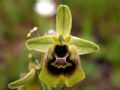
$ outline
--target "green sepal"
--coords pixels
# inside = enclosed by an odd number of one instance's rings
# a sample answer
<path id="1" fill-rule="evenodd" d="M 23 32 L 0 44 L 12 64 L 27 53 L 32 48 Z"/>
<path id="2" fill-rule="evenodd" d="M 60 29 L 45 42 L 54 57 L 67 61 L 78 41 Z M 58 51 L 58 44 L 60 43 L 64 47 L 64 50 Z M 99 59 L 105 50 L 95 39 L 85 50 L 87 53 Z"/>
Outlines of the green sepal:
<path id="1" fill-rule="evenodd" d="M 43 90 L 42 87 L 41 82 L 38 77 L 37 73 L 37 69 L 36 71 L 36 75 L 34 79 L 31 83 L 27 84 L 22 87 L 18 88 L 18 90 Z M 39 71 L 38 70 L 38 72 L 39 72 Z"/>
<path id="2" fill-rule="evenodd" d="M 47 51 L 48 47 L 53 45 L 54 44 L 54 40 L 53 39 L 54 35 L 47 35 L 45 36 L 39 37 L 27 40 L 26 43 L 26 45 L 29 50 L 33 50 L 45 53 Z"/>
<path id="3" fill-rule="evenodd" d="M 35 69 L 32 69 L 30 72 L 23 77 L 18 80 L 13 82 L 8 85 L 9 88 L 14 89 L 19 88 L 25 86 L 25 85 L 30 83 L 34 80 L 35 76 Z"/>
<path id="4" fill-rule="evenodd" d="M 68 6 L 64 5 L 60 5 L 58 8 L 56 18 L 56 31 L 58 35 L 69 35 L 71 30 L 72 22 L 72 18 L 70 10 Z"/>
<path id="5" fill-rule="evenodd" d="M 38 78 L 36 79 L 25 87 L 27 87 L 27 90 L 43 90 L 39 82 L 39 79 Z M 38 77 L 38 76 L 37 75 L 37 77 Z"/>
<path id="6" fill-rule="evenodd" d="M 19 88 L 17 89 L 19 90 L 28 90 L 26 86 L 24 86 Z"/>
<path id="7" fill-rule="evenodd" d="M 76 37 L 72 36 L 70 43 L 71 44 L 76 46 L 78 51 L 79 56 L 80 55 L 87 54 L 95 52 L 99 50 L 99 46 L 96 44 L 90 41 L 86 40 Z"/>

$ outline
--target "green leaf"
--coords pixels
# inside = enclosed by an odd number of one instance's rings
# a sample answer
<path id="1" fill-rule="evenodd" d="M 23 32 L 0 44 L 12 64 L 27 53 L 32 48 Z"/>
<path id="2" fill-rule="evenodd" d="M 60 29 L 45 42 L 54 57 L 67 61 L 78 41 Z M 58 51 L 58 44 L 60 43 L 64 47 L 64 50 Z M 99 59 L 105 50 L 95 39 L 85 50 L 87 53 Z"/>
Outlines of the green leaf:
<path id="1" fill-rule="evenodd" d="M 68 6 L 64 5 L 60 5 L 58 8 L 56 18 L 56 31 L 58 35 L 69 35 L 71 30 L 72 22 L 72 18 L 71 13 Z"/>
<path id="2" fill-rule="evenodd" d="M 20 79 L 9 84 L 8 87 L 12 89 L 14 89 L 22 87 L 27 84 L 31 83 L 34 79 L 35 75 L 35 69 L 32 69 L 30 72 Z"/>
<path id="3" fill-rule="evenodd" d="M 99 50 L 99 46 L 96 44 L 90 41 L 86 40 L 76 37 L 72 36 L 70 43 L 70 44 L 75 45 L 77 46 L 79 55 L 87 54 L 95 52 Z"/>
<path id="4" fill-rule="evenodd" d="M 53 37 L 55 36 L 51 35 L 46 35 L 48 36 L 44 36 L 31 39 L 27 40 L 26 45 L 29 50 L 33 50 L 42 52 L 46 52 L 49 46 L 53 45 L 54 44 Z"/>

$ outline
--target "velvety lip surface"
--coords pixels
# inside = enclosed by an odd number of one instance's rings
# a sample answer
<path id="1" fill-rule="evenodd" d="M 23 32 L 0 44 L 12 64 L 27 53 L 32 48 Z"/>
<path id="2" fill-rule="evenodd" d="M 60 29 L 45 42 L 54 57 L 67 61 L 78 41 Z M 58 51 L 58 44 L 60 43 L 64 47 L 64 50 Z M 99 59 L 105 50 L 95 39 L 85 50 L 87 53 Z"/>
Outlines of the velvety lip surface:
<path id="1" fill-rule="evenodd" d="M 61 45 L 56 45 L 54 49 L 55 53 L 57 56 L 58 57 L 63 57 L 67 54 L 68 50 L 66 45 L 60 46 Z"/>
<path id="2" fill-rule="evenodd" d="M 66 64 L 66 60 L 63 58 L 59 59 L 57 59 L 55 63 L 56 65 L 61 66 L 65 66 Z"/>
<path id="3" fill-rule="evenodd" d="M 69 53 L 67 53 L 64 57 L 60 57 L 60 59 L 55 53 L 54 55 L 56 59 L 55 64 L 59 66 L 65 66 L 67 64 L 66 59 L 69 55 Z"/>
<path id="4" fill-rule="evenodd" d="M 66 57 L 60 57 L 60 58 L 55 55 L 54 53 L 53 58 L 53 59 L 48 62 L 47 64 L 47 68 L 50 73 L 56 75 L 62 75 L 60 74 L 68 75 L 72 74 L 74 72 L 76 68 L 76 62 L 75 64 L 74 60 L 70 60 L 70 57 L 68 52 L 65 56 Z"/>

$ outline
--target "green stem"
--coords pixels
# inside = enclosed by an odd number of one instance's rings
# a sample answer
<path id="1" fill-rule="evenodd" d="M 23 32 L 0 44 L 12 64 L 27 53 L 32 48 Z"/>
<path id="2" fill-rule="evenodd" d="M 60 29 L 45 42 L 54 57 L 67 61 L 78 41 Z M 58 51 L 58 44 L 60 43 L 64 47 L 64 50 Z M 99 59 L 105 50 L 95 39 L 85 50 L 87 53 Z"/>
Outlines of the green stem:
<path id="1" fill-rule="evenodd" d="M 54 88 L 51 90 L 64 90 L 65 87 L 60 87 L 62 88 Z"/>
<path id="2" fill-rule="evenodd" d="M 58 90 L 64 90 L 65 87 L 63 87 Z"/>
<path id="3" fill-rule="evenodd" d="M 60 0 L 61 4 L 66 5 L 68 1 L 66 0 L 61 0 L 61 2 Z"/>
<path id="4" fill-rule="evenodd" d="M 52 88 L 52 90 L 58 90 L 56 88 Z"/>
<path id="5" fill-rule="evenodd" d="M 61 4 L 65 5 L 64 4 L 64 0 L 61 0 Z"/>

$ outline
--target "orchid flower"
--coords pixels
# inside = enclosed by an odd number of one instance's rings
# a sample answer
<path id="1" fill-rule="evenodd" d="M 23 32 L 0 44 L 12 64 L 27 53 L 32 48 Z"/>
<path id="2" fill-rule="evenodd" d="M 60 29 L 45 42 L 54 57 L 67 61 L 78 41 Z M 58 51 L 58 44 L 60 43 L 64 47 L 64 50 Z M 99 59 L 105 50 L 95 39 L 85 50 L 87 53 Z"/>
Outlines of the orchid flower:
<path id="1" fill-rule="evenodd" d="M 56 18 L 56 34 L 52 35 L 47 35 L 34 38 L 30 39 L 26 41 L 26 45 L 29 51 L 30 50 L 37 51 L 45 54 L 43 59 L 41 59 L 41 69 L 39 73 L 39 80 L 46 84 L 47 85 L 55 88 L 62 85 L 62 86 L 71 87 L 77 83 L 81 81 L 85 78 L 85 74 L 82 68 L 81 62 L 80 59 L 80 55 L 88 54 L 91 53 L 95 52 L 99 50 L 99 46 L 93 42 L 77 37 L 73 36 L 70 34 L 72 25 L 72 16 L 69 7 L 65 5 L 60 5 L 58 8 Z"/>
<path id="2" fill-rule="evenodd" d="M 79 55 L 87 54 L 92 53 L 98 51 L 99 47 L 98 45 L 90 41 L 82 39 L 78 37 L 73 36 L 70 34 L 72 25 L 72 18 L 70 10 L 68 6 L 64 5 L 60 5 L 58 8 L 56 18 L 56 34 L 54 35 L 48 35 L 35 38 L 27 40 L 26 45 L 29 50 L 32 50 L 44 53 L 45 55 L 44 59 L 41 62 L 42 68 L 39 76 L 40 80 L 44 82 L 46 84 L 52 87 L 56 87 L 60 85 L 63 85 L 68 87 L 72 87 L 72 86 L 85 78 L 85 74 L 82 68 Z"/>

